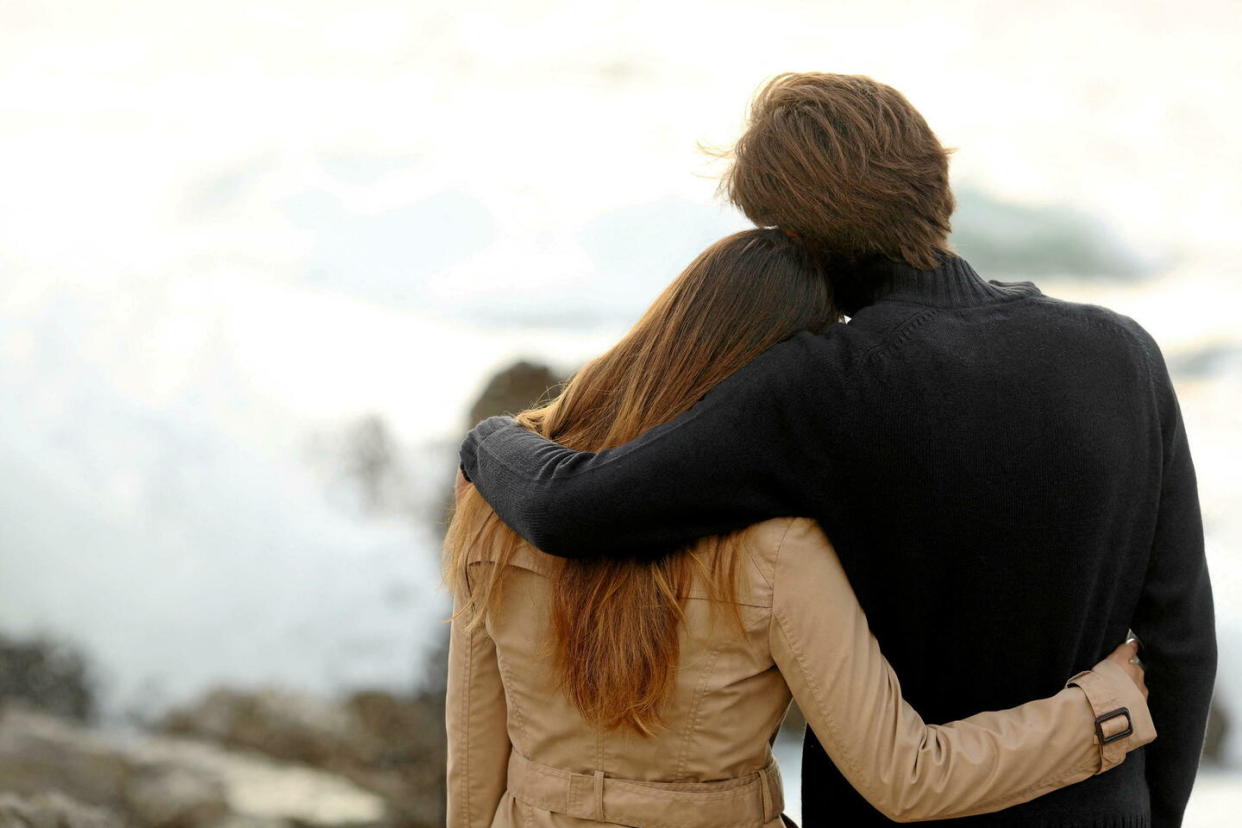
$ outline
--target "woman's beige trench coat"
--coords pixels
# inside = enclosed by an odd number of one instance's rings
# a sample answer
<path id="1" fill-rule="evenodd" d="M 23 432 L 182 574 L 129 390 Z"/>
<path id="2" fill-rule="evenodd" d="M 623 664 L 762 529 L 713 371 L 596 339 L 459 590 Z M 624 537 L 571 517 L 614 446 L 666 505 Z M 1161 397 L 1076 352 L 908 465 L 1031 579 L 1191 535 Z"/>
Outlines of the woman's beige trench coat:
<path id="1" fill-rule="evenodd" d="M 1143 696 L 1121 669 L 1109 661 L 1078 675 L 1057 695 L 998 712 L 986 712 L 946 725 L 927 725 L 903 699 L 898 679 L 883 656 L 830 543 L 813 519 L 777 517 L 745 529 L 740 593 L 746 635 L 710 607 L 701 588 L 690 589 L 676 689 L 664 711 L 668 727 L 653 738 L 597 729 L 584 721 L 561 692 L 549 653 L 550 579 L 559 561 L 524 545 L 509 563 L 500 610 L 471 633 L 464 615 L 452 623 L 447 706 L 449 825 L 453 828 L 620 825 L 644 828 L 778 828 L 783 802 L 780 777 L 769 746 L 793 695 L 829 756 L 868 801 L 892 820 L 909 821 L 955 817 L 1002 809 L 1106 770 L 1156 736 Z M 1126 707 L 1133 734 L 1104 744 L 1097 735 L 1096 717 Z M 1106 738 L 1125 729 L 1127 716 L 1118 714 L 1101 725 Z M 489 550 L 479 549 L 468 568 L 491 566 Z"/>

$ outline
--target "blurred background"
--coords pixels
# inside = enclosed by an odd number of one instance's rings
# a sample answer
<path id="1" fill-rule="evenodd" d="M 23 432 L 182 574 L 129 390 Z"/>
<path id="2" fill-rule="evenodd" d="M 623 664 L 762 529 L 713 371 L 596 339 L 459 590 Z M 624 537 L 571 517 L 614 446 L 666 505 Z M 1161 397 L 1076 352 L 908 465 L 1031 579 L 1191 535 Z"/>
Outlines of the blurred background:
<path id="1" fill-rule="evenodd" d="M 869 74 L 904 91 L 955 153 L 955 245 L 986 278 L 1035 280 L 1047 294 L 1106 305 L 1138 319 L 1160 341 L 1175 376 L 1198 468 L 1222 648 L 1216 711 L 1187 826 L 1231 826 L 1242 803 L 1242 743 L 1230 726 L 1242 710 L 1242 609 L 1233 600 L 1242 578 L 1242 267 L 1242 9 L 1235 0 L 1089 2 L 632 0 L 483 2 L 0 0 L 0 764 L 0 816 L 55 812 L 71 825 L 442 825 L 442 670 L 447 602 L 439 584 L 438 551 L 460 437 L 478 418 L 523 407 L 617 338 L 699 249 L 748 223 L 713 197 L 720 167 L 698 147 L 727 145 L 739 134 L 749 96 L 772 74 L 793 69 Z M 780 742 L 792 811 L 797 812 L 797 733 Z"/>

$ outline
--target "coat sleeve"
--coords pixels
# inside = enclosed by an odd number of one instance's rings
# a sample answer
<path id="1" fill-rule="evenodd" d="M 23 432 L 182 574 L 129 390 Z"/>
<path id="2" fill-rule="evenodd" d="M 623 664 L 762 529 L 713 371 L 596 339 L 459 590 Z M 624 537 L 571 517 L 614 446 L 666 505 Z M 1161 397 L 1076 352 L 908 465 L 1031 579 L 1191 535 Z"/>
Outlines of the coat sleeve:
<path id="1" fill-rule="evenodd" d="M 1152 803 L 1153 828 L 1180 827 L 1199 764 L 1216 673 L 1217 653 L 1212 589 L 1207 568 L 1196 478 L 1180 407 L 1159 348 L 1145 331 L 1140 331 L 1152 369 L 1153 385 L 1160 417 L 1163 454 L 1162 482 L 1154 539 L 1142 592 L 1131 627 L 1141 641 L 1154 720 L 1164 736 L 1146 752 L 1146 775 Z"/>
<path id="2" fill-rule="evenodd" d="M 831 544 L 813 519 L 792 519 L 776 554 L 770 639 L 773 657 L 821 744 L 842 774 L 872 806 L 896 822 L 953 818 L 995 811 L 1021 803 L 1115 766 L 1133 749 L 1154 740 L 1155 732 L 1141 691 L 1117 665 L 1106 661 L 1072 678 L 1059 694 L 998 712 L 985 712 L 943 725 L 927 725 L 903 697 L 898 679 L 882 653 Z M 1096 719 L 1123 708 L 1129 712 L 1108 717 L 1100 726 L 1107 745 L 1097 736 Z M 1122 737 L 1127 722 L 1134 732 Z"/>
<path id="3" fill-rule="evenodd" d="M 657 555 L 676 549 L 700 537 L 727 532 L 774 516 L 798 513 L 809 496 L 807 480 L 830 487 L 834 466 L 827 436 L 830 426 L 816 413 L 834 411 L 831 366 L 811 355 L 810 349 L 829 347 L 805 332 L 774 346 L 713 388 L 695 406 L 624 445 L 597 452 L 575 452 L 521 427 L 508 417 L 491 417 L 475 427 L 461 444 L 461 469 L 506 524 L 540 550 L 561 557 Z"/>
<path id="4" fill-rule="evenodd" d="M 447 758 L 447 825 L 451 828 L 488 828 L 507 787 L 507 768 L 511 748 L 507 728 L 507 708 L 494 642 L 482 624 L 469 631 L 469 613 L 461 611 L 462 600 L 456 599 L 451 624 L 446 702 Z"/>

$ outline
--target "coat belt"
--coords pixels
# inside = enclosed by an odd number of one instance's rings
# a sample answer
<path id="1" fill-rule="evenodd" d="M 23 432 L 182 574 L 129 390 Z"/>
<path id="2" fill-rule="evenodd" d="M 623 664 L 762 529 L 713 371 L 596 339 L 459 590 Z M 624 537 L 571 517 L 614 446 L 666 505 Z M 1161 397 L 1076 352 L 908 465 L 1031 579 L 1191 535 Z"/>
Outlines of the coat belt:
<path id="1" fill-rule="evenodd" d="M 709 825 L 719 828 L 757 828 L 778 819 L 784 805 L 781 778 L 774 758 L 763 768 L 747 775 L 713 782 L 651 782 L 610 776 L 601 771 L 576 773 L 534 762 L 513 750 L 510 755 L 508 770 L 508 790 L 516 799 L 533 807 L 582 819 L 616 823 L 637 828 L 681 828 L 694 825 Z"/>

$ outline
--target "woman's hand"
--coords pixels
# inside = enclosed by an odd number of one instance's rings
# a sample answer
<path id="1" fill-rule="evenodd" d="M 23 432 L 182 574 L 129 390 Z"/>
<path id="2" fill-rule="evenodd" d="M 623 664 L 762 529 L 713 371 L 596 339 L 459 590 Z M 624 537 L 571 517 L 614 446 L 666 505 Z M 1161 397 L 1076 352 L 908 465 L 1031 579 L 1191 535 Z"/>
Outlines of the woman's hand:
<path id="1" fill-rule="evenodd" d="M 1144 698 L 1148 698 L 1148 689 L 1145 683 L 1145 671 L 1138 659 L 1138 641 L 1132 638 L 1116 648 L 1106 659 L 1115 663 L 1123 669 L 1139 688 Z"/>

